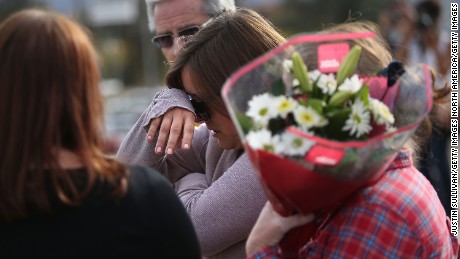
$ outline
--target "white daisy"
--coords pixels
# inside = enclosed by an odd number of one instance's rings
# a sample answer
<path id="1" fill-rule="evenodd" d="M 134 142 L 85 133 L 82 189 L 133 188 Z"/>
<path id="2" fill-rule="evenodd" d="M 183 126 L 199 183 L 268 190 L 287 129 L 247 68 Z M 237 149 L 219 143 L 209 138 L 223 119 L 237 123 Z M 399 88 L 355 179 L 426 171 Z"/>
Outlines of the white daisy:
<path id="1" fill-rule="evenodd" d="M 322 74 L 318 69 L 314 69 L 316 70 L 311 71 L 308 73 L 310 81 L 313 82 L 315 82 Z"/>
<path id="2" fill-rule="evenodd" d="M 327 94 L 331 95 L 335 92 L 337 87 L 337 83 L 334 75 L 332 74 L 327 74 L 329 75 L 322 74 L 317 83 L 317 85 L 321 90 L 323 94 Z"/>
<path id="3" fill-rule="evenodd" d="M 293 65 L 293 61 L 289 59 L 285 59 L 283 62 L 283 68 L 286 73 L 290 73 L 292 71 Z"/>
<path id="4" fill-rule="evenodd" d="M 370 114 L 363 102 L 358 98 L 351 107 L 351 112 L 348 119 L 347 119 L 343 128 L 341 129 L 344 131 L 350 131 L 350 135 L 353 136 L 359 137 L 371 131 L 370 120 Z"/>
<path id="5" fill-rule="evenodd" d="M 284 145 L 280 135 L 278 134 L 274 135 L 273 135 L 271 140 L 271 142 L 273 146 L 271 151 L 270 149 L 270 152 L 280 155 L 284 154 L 283 153 L 283 151 Z"/>
<path id="6" fill-rule="evenodd" d="M 323 116 L 321 116 L 321 118 L 319 122 L 317 123 L 316 127 L 323 127 L 327 125 L 328 125 L 329 122 L 327 118 Z"/>
<path id="7" fill-rule="evenodd" d="M 272 136 L 271 132 L 266 129 L 262 129 L 258 131 L 251 131 L 246 135 L 246 139 L 250 147 L 254 149 L 262 149 L 270 152 L 274 152 L 279 151 L 279 136 Z"/>
<path id="8" fill-rule="evenodd" d="M 388 126 L 388 124 L 386 128 L 386 133 L 391 133 L 397 131 L 397 128 L 392 126 Z"/>
<path id="9" fill-rule="evenodd" d="M 341 91 L 347 91 L 352 93 L 356 93 L 357 92 L 361 89 L 362 85 L 362 80 L 358 78 L 360 77 L 359 76 L 355 74 L 350 78 L 346 78 L 345 81 L 337 88 Z"/>
<path id="10" fill-rule="evenodd" d="M 294 87 L 299 86 L 300 85 L 300 81 L 296 78 L 294 80 L 293 78 L 292 85 Z"/>
<path id="11" fill-rule="evenodd" d="M 246 139 L 250 147 L 251 147 L 255 149 L 263 149 L 264 146 L 271 145 L 272 142 L 271 138 L 272 140 L 271 132 L 266 129 L 262 129 L 258 131 L 249 131 L 247 135 L 246 134 Z"/>
<path id="12" fill-rule="evenodd" d="M 293 98 L 284 96 L 279 96 L 274 99 L 274 105 L 276 109 L 276 111 L 280 116 L 284 118 L 287 114 L 291 112 L 296 108 L 297 104 L 297 103 Z"/>
<path id="13" fill-rule="evenodd" d="M 388 126 L 393 124 L 394 122 L 394 117 L 387 106 L 385 104 L 378 100 L 373 98 L 369 98 L 369 107 L 373 117 L 375 121 L 378 125 L 380 125 L 384 124 Z"/>
<path id="14" fill-rule="evenodd" d="M 301 155 L 305 155 L 309 149 L 313 146 L 313 142 L 306 139 L 300 137 L 289 132 L 285 132 L 281 135 L 279 144 L 280 146 L 280 152 L 285 155 L 292 156 Z"/>
<path id="15" fill-rule="evenodd" d="M 275 107 L 271 104 L 273 104 L 274 97 L 268 93 L 258 95 L 254 96 L 248 103 L 249 107 L 246 115 L 252 118 L 255 122 L 259 124 L 266 125 L 270 119 L 276 117 L 277 113 Z"/>
<path id="16" fill-rule="evenodd" d="M 310 107 L 301 106 L 301 105 L 296 109 L 294 111 L 294 117 L 297 123 L 303 130 L 307 130 L 311 128 L 312 127 L 319 126 L 322 121 L 322 116 L 316 112 L 317 111 Z"/>
<path id="17" fill-rule="evenodd" d="M 315 135 L 315 133 L 311 130 L 307 129 L 303 129 L 297 126 L 292 126 L 292 127 L 297 129 L 298 130 L 303 132 L 309 135 Z"/>

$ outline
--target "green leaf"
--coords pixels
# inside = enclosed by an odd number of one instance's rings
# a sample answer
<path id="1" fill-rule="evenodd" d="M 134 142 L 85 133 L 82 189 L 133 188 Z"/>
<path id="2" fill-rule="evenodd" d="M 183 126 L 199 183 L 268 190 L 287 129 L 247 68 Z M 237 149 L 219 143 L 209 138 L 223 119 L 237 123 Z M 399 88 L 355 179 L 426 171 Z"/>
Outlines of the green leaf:
<path id="1" fill-rule="evenodd" d="M 316 81 L 312 83 L 312 88 L 311 97 L 315 98 L 319 98 L 320 99 L 324 98 L 325 95 L 323 94 L 321 89 L 317 86 L 317 81 L 319 80 L 316 80 Z"/>
<path id="2" fill-rule="evenodd" d="M 358 95 L 366 106 L 369 106 L 369 87 L 368 85 L 364 85 L 360 90 L 358 93 Z"/>
<path id="3" fill-rule="evenodd" d="M 253 122 L 251 118 L 247 116 L 242 113 L 237 113 L 239 114 L 236 114 L 237 119 L 244 133 L 244 134 L 248 134 L 248 133 L 253 127 Z"/>
<path id="4" fill-rule="evenodd" d="M 344 58 L 341 63 L 339 69 L 337 73 L 337 86 L 339 86 L 344 82 L 346 78 L 350 77 L 354 72 L 355 71 L 359 61 L 362 50 L 362 47 L 358 45 L 354 45 Z"/>
<path id="5" fill-rule="evenodd" d="M 291 58 L 293 62 L 293 72 L 296 78 L 299 80 L 300 86 L 304 93 L 309 93 L 312 89 L 312 88 L 308 75 L 308 71 L 306 66 L 301 56 L 298 52 L 294 52 L 291 57 Z"/>
<path id="6" fill-rule="evenodd" d="M 328 119 L 330 118 L 332 118 L 337 114 L 341 112 L 344 109 L 335 107 L 335 109 L 331 109 L 331 107 L 327 107 L 330 109 L 325 113 L 325 115 Z"/>
<path id="7" fill-rule="evenodd" d="M 327 114 L 333 116 L 327 116 L 328 118 L 329 124 L 324 128 L 324 132 L 327 138 L 342 141 L 346 140 L 350 138 L 349 133 L 342 130 L 342 129 L 351 112 L 351 108 L 345 108 L 341 109 L 338 109 L 331 112 Z"/>
<path id="8" fill-rule="evenodd" d="M 271 94 L 275 96 L 285 95 L 286 89 L 285 91 L 285 86 L 283 81 L 282 78 L 280 78 L 274 81 L 273 82 L 271 86 Z"/>
<path id="9" fill-rule="evenodd" d="M 340 106 L 344 104 L 345 102 L 349 100 L 352 95 L 352 93 L 347 91 L 339 91 L 332 95 L 332 96 L 329 101 L 329 106 Z"/>
<path id="10" fill-rule="evenodd" d="M 314 98 L 308 98 L 305 103 L 305 105 L 312 108 L 317 112 L 322 115 L 323 113 L 323 108 L 326 104 L 323 100 Z"/>

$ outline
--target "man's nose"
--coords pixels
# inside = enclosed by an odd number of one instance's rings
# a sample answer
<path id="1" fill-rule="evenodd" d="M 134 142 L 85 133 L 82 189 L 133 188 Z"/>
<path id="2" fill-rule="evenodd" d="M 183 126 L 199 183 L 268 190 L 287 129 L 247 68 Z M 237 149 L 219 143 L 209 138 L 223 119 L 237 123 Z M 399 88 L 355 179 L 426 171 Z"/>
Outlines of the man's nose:
<path id="1" fill-rule="evenodd" d="M 172 52 L 175 60 L 177 58 L 178 54 L 183 47 L 185 43 L 185 40 L 180 37 L 176 37 L 174 40 L 172 48 Z"/>

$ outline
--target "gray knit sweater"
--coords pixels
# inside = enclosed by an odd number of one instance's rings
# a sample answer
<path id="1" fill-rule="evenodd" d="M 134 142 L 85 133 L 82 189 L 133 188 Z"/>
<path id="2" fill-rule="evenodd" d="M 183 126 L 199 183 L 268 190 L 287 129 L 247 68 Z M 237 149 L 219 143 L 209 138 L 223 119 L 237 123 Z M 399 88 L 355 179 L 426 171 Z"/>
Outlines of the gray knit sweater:
<path id="1" fill-rule="evenodd" d="M 203 255 L 210 258 L 245 258 L 245 242 L 266 200 L 265 195 L 248 157 L 245 152 L 233 150 L 224 150 L 219 147 L 218 142 L 204 125 L 196 128 L 190 150 L 175 150 L 174 154 L 169 156 L 160 156 L 155 154 L 154 150 L 156 140 L 149 144 L 146 140 L 148 127 L 152 118 L 157 118 L 173 107 L 180 107 L 194 111 L 185 93 L 177 89 L 166 89 L 156 94 L 152 103 L 141 116 L 122 143 L 117 155 L 117 159 L 126 163 L 147 165 L 158 170 L 169 178 L 192 220 L 200 242 Z"/>

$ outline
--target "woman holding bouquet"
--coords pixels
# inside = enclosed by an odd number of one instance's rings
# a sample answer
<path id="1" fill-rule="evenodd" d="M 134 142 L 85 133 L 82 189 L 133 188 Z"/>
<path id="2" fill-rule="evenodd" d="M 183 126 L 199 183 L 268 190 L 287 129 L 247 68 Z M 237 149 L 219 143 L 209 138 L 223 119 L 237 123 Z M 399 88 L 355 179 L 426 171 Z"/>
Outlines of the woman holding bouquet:
<path id="1" fill-rule="evenodd" d="M 208 257 L 231 258 L 245 258 L 245 242 L 253 225 L 265 202 L 266 198 L 249 159 L 243 148 L 236 129 L 231 120 L 220 95 L 221 88 L 227 78 L 240 67 L 260 55 L 280 45 L 285 40 L 267 21 L 254 11 L 242 8 L 232 12 L 225 12 L 213 19 L 187 42 L 167 74 L 166 83 L 169 88 L 157 94 L 152 103 L 142 115 L 123 142 L 116 158 L 123 162 L 144 164 L 157 169 L 169 178 L 192 220 L 199 238 L 203 254 Z M 189 111 L 185 117 L 173 116 L 173 121 L 169 120 L 167 115 L 184 109 Z M 194 122 L 203 124 L 195 129 Z M 147 133 L 158 131 L 157 135 Z M 153 141 L 146 141 L 151 136 Z"/>
<path id="2" fill-rule="evenodd" d="M 0 258 L 201 258 L 198 241 L 189 217 L 166 179 L 149 168 L 141 166 L 126 166 L 105 156 L 103 152 L 103 139 L 101 132 L 103 125 L 103 101 L 99 90 L 100 78 L 98 57 L 85 29 L 67 17 L 50 11 L 31 9 L 13 14 L 0 24 L 0 138 Z"/>
<path id="3" fill-rule="evenodd" d="M 435 191 L 429 182 L 412 164 L 412 158 L 416 149 L 414 141 L 408 141 L 377 180 L 360 189 L 346 199 L 327 215 L 316 220 L 319 226 L 312 238 L 299 249 L 295 258 L 457 258 L 459 246 L 457 238 L 450 233 L 450 223 Z M 298 215 L 283 217 L 275 211 L 272 203 L 267 202 L 248 239 L 246 246 L 248 258 L 280 258 L 282 253 L 279 246 L 282 239 L 290 230 L 312 221 L 315 216 L 311 214 L 302 216 Z M 391 62 L 391 56 L 382 37 L 376 37 L 355 39 L 353 43 L 363 48 L 356 72 L 360 74 L 370 74 L 381 69 Z M 341 33 L 377 31 L 371 24 L 356 22 L 338 25 L 322 33 Z M 433 106 L 437 104 L 448 91 L 441 90 L 433 93 Z M 412 139 L 420 139 L 427 127 L 422 125 Z M 395 124 L 404 117 L 395 114 Z M 395 98 L 407 98 L 401 94 Z M 417 100 L 411 100 L 415 104 Z"/>

